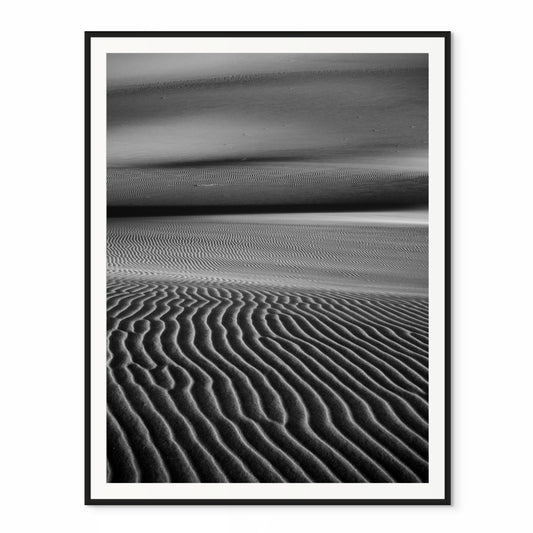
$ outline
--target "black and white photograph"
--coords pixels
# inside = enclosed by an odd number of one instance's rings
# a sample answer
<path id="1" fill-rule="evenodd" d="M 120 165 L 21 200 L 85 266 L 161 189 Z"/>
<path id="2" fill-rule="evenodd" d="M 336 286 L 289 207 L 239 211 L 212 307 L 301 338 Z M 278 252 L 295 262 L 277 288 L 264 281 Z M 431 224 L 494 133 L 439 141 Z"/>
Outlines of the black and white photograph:
<path id="1" fill-rule="evenodd" d="M 106 195 L 98 213 L 100 246 L 105 246 L 105 286 L 98 284 L 99 302 L 105 297 L 105 335 L 91 342 L 91 372 L 105 373 L 105 397 L 100 393 L 98 411 L 105 405 L 105 461 L 90 467 L 117 498 L 274 499 L 445 499 L 445 400 L 444 217 L 445 207 L 444 130 L 430 134 L 430 52 L 369 51 L 290 50 L 257 52 L 243 44 L 240 51 L 123 52 L 111 47 L 105 54 L 105 92 L 90 95 L 103 101 L 100 123 L 105 125 L 105 181 L 95 186 Z M 434 245 L 436 291 L 431 291 L 429 234 L 434 228 Z M 440 158 L 429 162 L 431 140 Z M 440 487 L 427 494 L 423 491 L 436 479 Z"/>
<path id="2" fill-rule="evenodd" d="M 421 533 L 522 532 L 531 521 L 531 301 L 531 245 L 533 182 L 529 177 L 533 114 L 530 61 L 531 33 L 526 3 L 512 0 L 504 5 L 449 0 L 445 3 L 335 0 L 317 6 L 298 0 L 252 4 L 243 0 L 193 2 L 110 0 L 30 2 L 6 4 L 2 38 L 4 70 L 2 121 L 5 141 L 2 219 L 2 504 L 0 529 L 10 532 L 99 533 L 193 532 L 198 533 L 334 533 L 352 529 L 366 533 Z"/>

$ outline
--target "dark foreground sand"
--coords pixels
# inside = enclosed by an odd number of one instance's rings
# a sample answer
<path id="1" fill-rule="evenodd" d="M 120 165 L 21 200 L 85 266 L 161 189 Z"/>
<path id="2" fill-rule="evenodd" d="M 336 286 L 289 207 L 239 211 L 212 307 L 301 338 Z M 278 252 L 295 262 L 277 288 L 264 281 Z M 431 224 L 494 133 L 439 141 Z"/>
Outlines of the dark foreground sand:
<path id="1" fill-rule="evenodd" d="M 112 482 L 424 482 L 428 480 L 427 249 L 427 225 L 407 218 L 366 216 L 359 222 L 343 215 L 293 214 L 285 220 L 282 215 L 108 219 L 108 479 Z"/>

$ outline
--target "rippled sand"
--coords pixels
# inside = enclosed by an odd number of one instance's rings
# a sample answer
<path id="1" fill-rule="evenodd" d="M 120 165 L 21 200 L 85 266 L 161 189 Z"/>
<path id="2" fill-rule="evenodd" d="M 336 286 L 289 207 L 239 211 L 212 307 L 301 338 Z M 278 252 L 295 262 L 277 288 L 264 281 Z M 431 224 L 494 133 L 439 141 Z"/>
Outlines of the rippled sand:
<path id="1" fill-rule="evenodd" d="M 108 480 L 114 482 L 421 482 L 428 480 L 427 251 L 427 226 L 420 216 L 364 214 L 356 221 L 353 215 L 308 213 L 299 215 L 245 215 L 108 219 Z"/>

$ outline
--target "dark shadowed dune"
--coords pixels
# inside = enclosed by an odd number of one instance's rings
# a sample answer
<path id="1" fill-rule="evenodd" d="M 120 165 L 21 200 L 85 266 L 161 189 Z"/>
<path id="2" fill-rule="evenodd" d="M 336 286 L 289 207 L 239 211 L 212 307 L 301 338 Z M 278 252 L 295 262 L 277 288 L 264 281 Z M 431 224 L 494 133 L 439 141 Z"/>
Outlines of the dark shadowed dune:
<path id="1" fill-rule="evenodd" d="M 293 215 L 272 222 L 268 216 L 173 217 L 146 219 L 110 219 L 108 230 L 108 480 L 116 482 L 428 482 L 427 249 L 427 227 L 423 224 L 363 222 L 355 226 L 337 215 Z"/>
<path id="2" fill-rule="evenodd" d="M 337 164 L 283 163 L 204 165 L 193 167 L 159 168 L 108 168 L 107 189 L 109 207 L 192 207 L 241 206 L 276 207 L 320 204 L 324 210 L 332 206 L 347 204 L 368 208 L 374 206 L 406 206 L 427 205 L 428 179 L 426 172 L 381 168 L 355 167 Z"/>

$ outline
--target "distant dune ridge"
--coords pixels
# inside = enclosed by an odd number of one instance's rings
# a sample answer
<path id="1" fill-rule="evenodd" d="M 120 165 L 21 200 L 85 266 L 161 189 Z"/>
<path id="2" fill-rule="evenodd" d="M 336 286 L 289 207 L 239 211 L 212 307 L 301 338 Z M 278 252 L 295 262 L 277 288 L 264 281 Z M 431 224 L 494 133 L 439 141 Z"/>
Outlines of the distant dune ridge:
<path id="1" fill-rule="evenodd" d="M 404 206 L 418 206 L 427 204 L 428 179 L 427 173 L 405 170 L 343 167 L 339 165 L 299 164 L 263 164 L 247 165 L 243 163 L 239 165 L 209 166 L 177 168 L 146 168 L 108 169 L 108 206 L 113 207 L 173 206 L 177 207 L 206 206 L 249 206 L 320 205 L 324 208 L 341 204 L 349 204 L 362 207 L 387 205 Z"/>
<path id="2" fill-rule="evenodd" d="M 286 483 L 423 483 L 428 481 L 428 265 L 427 56 L 419 54 L 108 54 L 107 285 L 107 478 L 110 483 Z"/>

